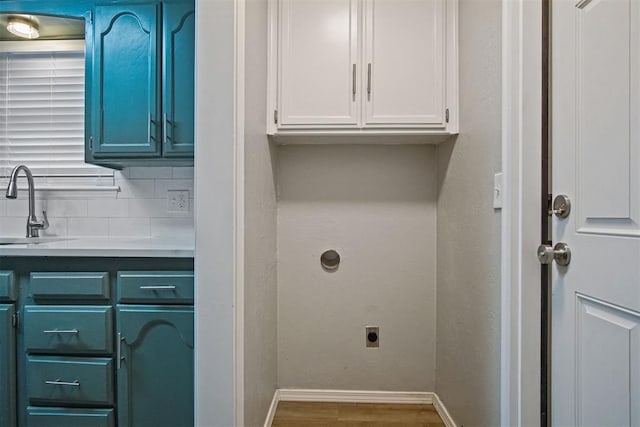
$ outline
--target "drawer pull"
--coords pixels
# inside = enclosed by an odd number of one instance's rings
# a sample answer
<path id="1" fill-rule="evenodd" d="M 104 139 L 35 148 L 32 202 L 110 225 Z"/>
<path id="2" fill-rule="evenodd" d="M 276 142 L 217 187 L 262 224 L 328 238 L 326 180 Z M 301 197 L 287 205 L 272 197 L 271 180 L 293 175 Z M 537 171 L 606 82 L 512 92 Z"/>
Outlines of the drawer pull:
<path id="1" fill-rule="evenodd" d="M 53 381 L 45 381 L 45 384 L 50 385 L 70 386 L 74 387 L 78 387 L 81 385 L 80 384 L 79 380 L 75 380 L 72 382 L 66 382 L 59 380 L 61 379 L 57 379 Z"/>
<path id="2" fill-rule="evenodd" d="M 150 286 L 140 286 L 139 289 L 144 290 L 175 290 L 177 286 L 173 285 L 152 285 Z"/>
<path id="3" fill-rule="evenodd" d="M 65 330 L 61 330 L 55 329 L 53 330 L 44 330 L 43 333 L 48 334 L 79 334 L 79 330 L 75 329 Z"/>

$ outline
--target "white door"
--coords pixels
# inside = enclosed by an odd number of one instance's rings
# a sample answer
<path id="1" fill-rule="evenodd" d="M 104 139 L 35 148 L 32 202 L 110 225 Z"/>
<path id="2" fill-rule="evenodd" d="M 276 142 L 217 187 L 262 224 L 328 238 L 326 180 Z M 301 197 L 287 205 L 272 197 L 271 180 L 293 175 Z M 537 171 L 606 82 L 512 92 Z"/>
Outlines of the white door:
<path id="1" fill-rule="evenodd" d="M 351 125 L 355 127 L 359 124 L 360 104 L 358 57 L 359 52 L 358 39 L 358 0 L 281 0 L 279 4 L 279 36 L 278 105 L 278 125 L 282 127 L 289 125 L 300 127 L 319 125 Z"/>
<path id="2" fill-rule="evenodd" d="M 553 218 L 552 241 L 567 243 L 573 253 L 569 267 L 553 265 L 552 314 L 552 426 L 640 426 L 640 0 L 554 0 L 552 4 L 552 195 L 567 194 L 573 203 L 572 210 L 567 219 Z"/>
<path id="3" fill-rule="evenodd" d="M 365 0 L 365 61 L 362 70 L 365 87 L 363 91 L 365 110 L 365 125 L 415 125 L 420 128 L 427 125 L 444 127 L 445 105 L 445 0 Z"/>

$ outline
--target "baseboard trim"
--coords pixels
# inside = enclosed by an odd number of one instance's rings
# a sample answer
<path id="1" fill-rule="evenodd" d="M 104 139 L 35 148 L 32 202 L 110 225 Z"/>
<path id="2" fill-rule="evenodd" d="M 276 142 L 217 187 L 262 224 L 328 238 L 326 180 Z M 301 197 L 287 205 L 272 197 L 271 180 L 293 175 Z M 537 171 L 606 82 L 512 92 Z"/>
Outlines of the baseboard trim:
<path id="1" fill-rule="evenodd" d="M 279 401 L 319 402 L 350 403 L 381 403 L 404 404 L 432 404 L 443 421 L 446 427 L 457 427 L 446 408 L 436 393 L 428 392 L 407 392 L 385 391 L 341 390 L 294 389 L 276 389 L 275 393 L 265 421 L 264 427 L 271 427 Z"/>
<path id="2" fill-rule="evenodd" d="M 382 391 L 339 390 L 292 389 L 279 389 L 280 401 L 326 402 L 363 403 L 381 403 L 414 404 L 432 404 L 433 400 L 433 393 L 425 392 L 404 392 Z"/>
<path id="3" fill-rule="evenodd" d="M 457 427 L 453 419 L 441 400 L 438 395 L 434 393 L 433 398 L 433 405 L 436 411 L 442 420 L 446 427 Z"/>
<path id="4" fill-rule="evenodd" d="M 276 389 L 270 406 L 265 420 L 264 427 L 271 427 L 272 424 L 274 419 L 278 403 L 280 400 L 280 390 Z"/>

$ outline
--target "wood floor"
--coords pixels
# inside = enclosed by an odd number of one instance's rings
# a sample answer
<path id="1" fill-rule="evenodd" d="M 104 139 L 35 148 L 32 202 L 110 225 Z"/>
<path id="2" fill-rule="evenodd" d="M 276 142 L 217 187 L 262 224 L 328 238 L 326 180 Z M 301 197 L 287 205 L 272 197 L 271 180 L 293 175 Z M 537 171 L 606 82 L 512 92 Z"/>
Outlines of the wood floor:
<path id="1" fill-rule="evenodd" d="M 289 402 L 288 402 L 280 401 L 271 427 L 317 427 L 334 426 L 338 427 L 365 426 L 379 427 L 386 426 L 401 427 L 445 427 L 443 423 L 433 406 L 424 404 L 378 404 L 344 403 Z"/>

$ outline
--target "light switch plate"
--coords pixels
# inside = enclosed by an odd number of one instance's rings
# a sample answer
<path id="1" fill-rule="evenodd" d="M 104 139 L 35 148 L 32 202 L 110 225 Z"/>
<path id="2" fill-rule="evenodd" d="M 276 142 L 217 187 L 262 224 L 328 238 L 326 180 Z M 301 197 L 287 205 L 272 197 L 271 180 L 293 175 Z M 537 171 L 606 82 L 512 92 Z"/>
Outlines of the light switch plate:
<path id="1" fill-rule="evenodd" d="M 167 190 L 167 211 L 170 213 L 182 213 L 189 212 L 189 190 Z"/>
<path id="2" fill-rule="evenodd" d="M 502 209 L 503 201 L 503 173 L 502 172 L 494 174 L 494 184 L 493 201 L 493 205 L 494 209 Z"/>

